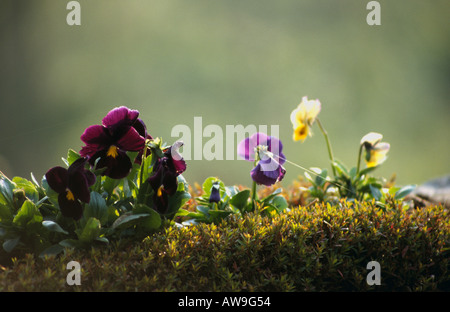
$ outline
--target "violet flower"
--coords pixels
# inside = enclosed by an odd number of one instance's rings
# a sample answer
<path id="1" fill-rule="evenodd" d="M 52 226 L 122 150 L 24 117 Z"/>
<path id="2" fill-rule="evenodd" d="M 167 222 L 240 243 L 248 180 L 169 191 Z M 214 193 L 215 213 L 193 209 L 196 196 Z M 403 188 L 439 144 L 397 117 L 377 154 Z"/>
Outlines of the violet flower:
<path id="1" fill-rule="evenodd" d="M 167 212 L 169 196 L 173 195 L 177 191 L 178 185 L 178 176 L 186 170 L 186 164 L 184 160 L 178 152 L 178 149 L 182 146 L 182 142 L 176 142 L 175 144 L 165 150 L 162 158 L 158 159 L 154 166 L 154 174 L 147 179 L 154 192 L 153 201 L 155 209 L 161 213 Z"/>
<path id="2" fill-rule="evenodd" d="M 90 203 L 90 194 L 89 187 L 94 184 L 96 179 L 94 174 L 85 168 L 86 158 L 81 158 L 72 163 L 72 165 L 67 169 L 59 166 L 49 169 L 45 175 L 48 184 L 54 191 L 58 193 L 58 202 L 62 215 L 77 220 L 81 218 L 83 213 L 83 209 L 80 201 L 86 203 Z"/>
<path id="3" fill-rule="evenodd" d="M 251 176 L 254 182 L 268 186 L 275 184 L 283 179 L 286 171 L 282 165 L 285 161 L 285 157 L 282 151 L 282 144 L 280 140 L 273 136 L 269 136 L 263 133 L 255 133 L 255 134 L 241 141 L 238 146 L 238 155 L 248 161 L 255 161 L 255 166 L 251 171 Z"/>
<path id="4" fill-rule="evenodd" d="M 145 137 L 146 129 L 142 120 L 138 119 L 139 113 L 137 110 L 131 110 L 123 106 L 112 110 L 102 119 L 102 125 L 94 125 L 87 128 L 80 139 L 86 144 L 80 151 L 80 156 L 89 158 L 89 162 L 93 167 L 96 162 L 96 169 L 103 168 L 107 168 L 102 174 L 110 177 L 116 179 L 124 178 L 128 175 L 132 167 L 132 163 L 125 151 L 142 151 L 145 146 Z"/>
<path id="5" fill-rule="evenodd" d="M 209 200 L 210 203 L 216 202 L 214 203 L 219 203 L 221 199 L 220 194 L 220 187 L 219 183 L 215 182 L 212 186 L 210 195 Z"/>

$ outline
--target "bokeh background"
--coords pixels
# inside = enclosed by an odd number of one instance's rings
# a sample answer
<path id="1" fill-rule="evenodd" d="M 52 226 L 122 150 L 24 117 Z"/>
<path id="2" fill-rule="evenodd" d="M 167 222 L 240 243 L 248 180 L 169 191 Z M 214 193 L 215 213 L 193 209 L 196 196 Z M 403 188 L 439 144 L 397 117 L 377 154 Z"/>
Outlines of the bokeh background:
<path id="1" fill-rule="evenodd" d="M 329 168 L 326 145 L 317 125 L 313 127 L 314 135 L 303 143 L 293 141 L 289 115 L 304 95 L 322 102 L 321 121 L 329 133 L 336 158 L 350 166 L 355 166 L 360 138 L 370 131 L 380 132 L 391 145 L 388 160 L 374 174 L 387 177 L 396 173 L 398 184 L 421 183 L 431 178 L 449 173 L 450 97 L 450 2 L 446 0 L 411 0 L 381 1 L 381 26 L 367 26 L 366 0 L 224 0 L 220 1 L 202 0 L 81 0 L 81 26 L 67 26 L 67 1 L 57 0 L 24 1 L 20 0 L 0 0 L 0 170 L 9 176 L 30 177 L 30 171 L 39 178 L 51 167 L 64 164 L 61 159 L 70 147 L 78 151 L 82 145 L 79 137 L 87 126 L 98 123 L 110 109 L 122 105 L 139 110 L 151 133 L 172 144 L 171 130 L 175 125 L 184 124 L 193 128 L 194 115 L 203 117 L 203 125 L 216 124 L 225 129 L 225 125 L 279 125 L 286 158 L 303 166 Z M 241 160 L 231 161 L 190 160 L 185 176 L 189 182 L 201 182 L 210 175 L 219 176 L 225 183 L 250 185 L 251 164 Z M 302 170 L 286 163 L 287 173 L 284 184 L 303 174 Z"/>

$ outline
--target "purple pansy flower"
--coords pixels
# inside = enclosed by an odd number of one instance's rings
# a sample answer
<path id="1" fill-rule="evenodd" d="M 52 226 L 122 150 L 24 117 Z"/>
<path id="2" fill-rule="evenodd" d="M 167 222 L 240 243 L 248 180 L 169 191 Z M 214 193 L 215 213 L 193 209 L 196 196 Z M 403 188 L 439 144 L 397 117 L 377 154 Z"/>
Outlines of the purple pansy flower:
<path id="1" fill-rule="evenodd" d="M 51 168 L 45 175 L 48 184 L 54 191 L 58 193 L 58 201 L 62 215 L 77 220 L 81 218 L 83 213 L 81 202 L 90 203 L 90 195 L 89 186 L 93 185 L 96 179 L 94 174 L 85 168 L 86 158 L 81 158 L 72 163 L 72 165 L 67 169 L 58 166 Z"/>
<path id="2" fill-rule="evenodd" d="M 177 177 L 186 170 L 186 164 L 184 160 L 178 152 L 178 149 L 182 146 L 182 142 L 177 142 L 170 147 L 164 150 L 164 156 L 158 160 L 154 166 L 154 174 L 147 179 L 154 192 L 153 201 L 155 209 L 159 212 L 163 213 L 167 211 L 169 197 L 175 193 L 178 187 L 178 181 Z"/>
<path id="3" fill-rule="evenodd" d="M 145 146 L 146 127 L 142 120 L 138 119 L 139 113 L 137 110 L 131 110 L 123 106 L 112 110 L 102 119 L 102 125 L 94 125 L 87 128 L 80 139 L 86 144 L 80 151 L 80 156 L 89 158 L 89 163 L 93 166 L 99 158 L 95 169 L 102 168 L 107 168 L 102 174 L 112 178 L 119 179 L 127 176 L 132 167 L 131 159 L 126 155 L 126 151 L 142 151 Z"/>
<path id="4" fill-rule="evenodd" d="M 282 143 L 278 138 L 261 133 L 255 133 L 255 134 L 241 141 L 238 146 L 238 155 L 244 159 L 250 161 L 255 161 L 255 155 L 258 154 L 258 162 L 255 167 L 251 171 L 251 177 L 256 183 L 268 186 L 275 184 L 283 179 L 286 171 L 282 165 L 285 161 L 285 157 L 282 151 Z"/>
<path id="5" fill-rule="evenodd" d="M 211 203 L 216 202 L 214 203 L 219 203 L 221 199 L 220 194 L 220 186 L 218 182 L 216 182 L 212 185 L 211 190 L 210 196 L 209 198 L 209 202 Z"/>

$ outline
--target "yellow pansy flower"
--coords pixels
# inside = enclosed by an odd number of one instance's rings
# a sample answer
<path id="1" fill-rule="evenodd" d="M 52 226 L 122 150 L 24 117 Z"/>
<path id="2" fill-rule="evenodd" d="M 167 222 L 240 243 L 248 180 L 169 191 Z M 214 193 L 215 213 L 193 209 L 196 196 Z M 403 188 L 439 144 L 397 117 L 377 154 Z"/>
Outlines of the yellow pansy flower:
<path id="1" fill-rule="evenodd" d="M 381 142 L 382 136 L 380 133 L 370 132 L 361 139 L 361 145 L 363 145 L 366 151 L 365 160 L 367 167 L 374 167 L 379 165 L 384 162 L 387 158 L 387 154 L 390 148 L 390 143 Z"/>
<path id="2" fill-rule="evenodd" d="M 311 135 L 312 133 L 310 129 L 321 109 L 321 104 L 319 100 L 309 100 L 305 95 L 302 100 L 298 107 L 291 112 L 290 118 L 294 129 L 293 138 L 294 141 L 304 141 L 308 135 Z"/>

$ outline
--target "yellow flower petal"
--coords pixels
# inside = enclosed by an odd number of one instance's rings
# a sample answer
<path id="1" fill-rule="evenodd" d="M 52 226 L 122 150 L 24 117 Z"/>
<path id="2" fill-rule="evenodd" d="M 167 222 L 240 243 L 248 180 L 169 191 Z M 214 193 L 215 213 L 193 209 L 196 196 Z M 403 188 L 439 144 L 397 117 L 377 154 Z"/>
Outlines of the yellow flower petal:
<path id="1" fill-rule="evenodd" d="M 367 167 L 372 167 L 377 166 L 384 162 L 387 158 L 387 153 L 390 149 L 390 145 L 387 143 L 377 143 L 374 148 L 370 149 L 370 156 L 369 160 L 366 160 L 366 163 Z"/>
<path id="2" fill-rule="evenodd" d="M 309 127 L 307 125 L 303 124 L 300 125 L 294 129 L 293 138 L 294 141 L 303 141 L 305 140 L 307 136 L 309 131 L 308 130 Z"/>

